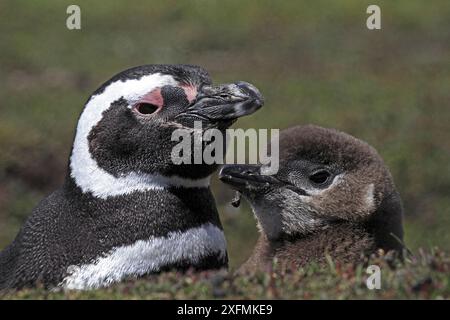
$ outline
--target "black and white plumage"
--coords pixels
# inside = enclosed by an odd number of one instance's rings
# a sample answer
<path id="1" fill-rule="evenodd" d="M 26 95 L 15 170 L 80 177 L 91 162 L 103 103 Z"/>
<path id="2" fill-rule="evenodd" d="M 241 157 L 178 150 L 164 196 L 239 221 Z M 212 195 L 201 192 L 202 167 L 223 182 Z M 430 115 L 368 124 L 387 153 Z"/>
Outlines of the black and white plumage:
<path id="1" fill-rule="evenodd" d="M 201 121 L 204 128 L 226 129 L 239 117 L 253 112 L 262 106 L 262 98 L 256 88 L 247 83 L 213 86 L 206 71 L 196 66 L 182 65 L 147 65 L 133 68 L 119 73 L 94 92 L 87 102 L 79 119 L 69 164 L 68 174 L 63 186 L 39 203 L 23 226 L 12 244 L 0 253 L 0 289 L 19 288 L 41 283 L 48 287 L 58 286 L 71 289 L 85 289 L 102 287 L 129 277 L 136 277 L 173 268 L 180 270 L 188 268 L 203 269 L 227 267 L 226 243 L 212 193 L 209 188 L 210 175 L 215 171 L 217 165 L 197 164 L 174 165 L 171 160 L 171 149 L 177 142 L 171 140 L 172 130 L 180 128 L 192 130 L 194 121 Z"/>

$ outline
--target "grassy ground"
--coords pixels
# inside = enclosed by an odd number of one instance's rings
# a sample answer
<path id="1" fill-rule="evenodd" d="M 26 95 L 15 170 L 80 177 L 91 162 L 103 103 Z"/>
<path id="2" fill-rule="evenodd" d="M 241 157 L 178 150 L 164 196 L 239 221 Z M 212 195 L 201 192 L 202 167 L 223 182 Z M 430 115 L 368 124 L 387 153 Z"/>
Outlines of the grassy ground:
<path id="1" fill-rule="evenodd" d="M 82 9 L 82 30 L 70 31 L 65 28 L 66 7 L 74 1 L 50 1 L 40 2 L 5 0 L 0 3 L 0 224 L 0 249 L 8 244 L 38 201 L 57 187 L 63 179 L 77 118 L 86 99 L 97 86 L 113 74 L 131 66 L 152 63 L 190 63 L 204 66 L 216 81 L 248 80 L 258 86 L 266 97 L 266 105 L 261 111 L 238 122 L 236 127 L 285 128 L 292 125 L 309 123 L 338 128 L 365 140 L 377 148 L 391 169 L 405 206 L 406 244 L 413 250 L 438 246 L 445 251 L 450 250 L 450 170 L 449 166 L 450 134 L 448 128 L 450 121 L 450 1 L 436 0 L 431 6 L 421 1 L 376 1 L 382 9 L 382 30 L 370 31 L 365 27 L 366 7 L 374 1 L 282 1 L 146 1 L 122 1 L 108 2 L 76 1 Z M 257 236 L 254 219 L 245 203 L 238 211 L 229 205 L 231 193 L 215 180 L 213 185 L 229 245 L 231 264 L 234 268 L 247 257 Z"/>
<path id="2" fill-rule="evenodd" d="M 331 262 L 325 267 L 311 266 L 307 268 L 298 270 L 287 270 L 275 273 L 270 270 L 250 276 L 236 276 L 222 272 L 204 272 L 199 274 L 191 273 L 186 274 L 168 273 L 158 276 L 153 276 L 140 280 L 128 281 L 105 289 L 82 292 L 77 291 L 57 292 L 50 292 L 40 289 L 26 290 L 6 295 L 3 299 L 450 299 L 450 256 L 442 251 L 436 249 L 429 252 L 419 250 L 416 256 L 408 258 L 405 262 L 392 261 L 387 257 L 376 257 L 371 260 L 370 264 L 379 265 L 381 272 L 381 285 L 380 289 L 369 290 L 366 284 L 369 275 L 364 266 L 340 266 Z"/>

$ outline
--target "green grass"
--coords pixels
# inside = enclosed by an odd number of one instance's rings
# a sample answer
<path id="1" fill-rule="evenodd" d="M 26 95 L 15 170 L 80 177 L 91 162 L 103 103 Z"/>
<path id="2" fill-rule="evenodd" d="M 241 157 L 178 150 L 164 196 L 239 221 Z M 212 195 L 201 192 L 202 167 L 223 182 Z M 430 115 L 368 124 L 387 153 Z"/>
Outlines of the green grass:
<path id="1" fill-rule="evenodd" d="M 402 263 L 385 256 L 371 258 L 369 264 L 380 266 L 381 274 L 381 285 L 380 289 L 369 290 L 366 284 L 369 274 L 364 266 L 337 265 L 331 262 L 327 267 L 310 266 L 304 269 L 260 272 L 253 275 L 237 276 L 223 271 L 181 274 L 177 273 L 167 273 L 138 280 L 130 280 L 108 288 L 89 291 L 67 291 L 51 292 L 40 289 L 28 289 L 4 295 L 2 299 L 450 299 L 450 256 L 442 251 L 436 249 L 428 252 L 422 250 L 418 251 L 416 256 L 411 256 Z"/>
<path id="2" fill-rule="evenodd" d="M 235 126 L 246 128 L 285 128 L 292 125 L 310 123 L 340 129 L 365 140 L 377 148 L 391 169 L 405 206 L 406 243 L 411 249 L 438 246 L 444 250 L 450 250 L 450 135 L 448 127 L 450 120 L 450 1 L 438 0 L 429 5 L 420 0 L 376 1 L 382 9 L 382 30 L 370 31 L 365 28 L 366 7 L 374 1 L 237 1 L 135 1 L 94 2 L 77 1 L 82 11 L 82 31 L 70 31 L 65 28 L 66 9 L 72 0 L 38 2 L 5 0 L 0 3 L 0 134 L 0 249 L 8 244 L 38 201 L 57 187 L 63 179 L 77 118 L 87 98 L 96 87 L 115 73 L 131 66 L 152 63 L 190 63 L 204 66 L 216 81 L 248 80 L 260 88 L 266 99 L 265 107 L 254 115 L 241 119 Z M 213 186 L 226 233 L 232 267 L 236 267 L 247 257 L 257 236 L 256 226 L 248 205 L 234 211 L 228 204 L 233 195 L 219 182 L 215 180 Z"/>

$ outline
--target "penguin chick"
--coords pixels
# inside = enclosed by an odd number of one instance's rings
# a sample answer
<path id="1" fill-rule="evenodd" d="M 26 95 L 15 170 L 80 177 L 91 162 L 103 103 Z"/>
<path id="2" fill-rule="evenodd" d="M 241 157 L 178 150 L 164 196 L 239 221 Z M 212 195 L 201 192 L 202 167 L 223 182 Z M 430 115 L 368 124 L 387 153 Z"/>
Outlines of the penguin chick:
<path id="1" fill-rule="evenodd" d="M 199 67 L 186 65 L 147 65 L 133 68 L 119 73 L 96 90 L 88 100 L 79 118 L 70 158 L 68 172 L 64 185 L 44 200 L 35 208 L 11 245 L 0 253 L 0 289 L 34 286 L 37 282 L 47 287 L 59 286 L 70 289 L 88 289 L 106 286 L 127 277 L 137 277 L 170 269 L 211 269 L 227 267 L 226 243 L 214 200 L 209 187 L 209 177 L 217 168 L 216 164 L 196 163 L 174 164 L 171 157 L 172 148 L 179 143 L 172 138 L 173 131 L 181 128 L 193 133 L 196 121 L 201 122 L 203 129 L 216 128 L 223 131 L 239 117 L 250 114 L 262 106 L 262 97 L 256 88 L 249 83 L 239 82 L 233 84 L 213 85 L 206 71 Z"/>
<path id="2" fill-rule="evenodd" d="M 293 127 L 280 132 L 279 149 L 279 171 L 273 175 L 264 175 L 267 167 L 256 165 L 227 165 L 222 168 L 219 175 L 221 180 L 239 192 L 250 204 L 256 218 L 260 232 L 260 237 L 252 255 L 239 271 L 246 272 L 267 266 L 275 258 L 284 266 L 303 266 L 311 262 L 324 263 L 328 254 L 332 259 L 345 263 L 358 263 L 365 256 L 374 253 L 377 249 L 401 251 L 403 234 L 402 225 L 402 206 L 400 197 L 394 185 L 390 172 L 374 148 L 362 141 L 342 132 L 311 125 Z"/>

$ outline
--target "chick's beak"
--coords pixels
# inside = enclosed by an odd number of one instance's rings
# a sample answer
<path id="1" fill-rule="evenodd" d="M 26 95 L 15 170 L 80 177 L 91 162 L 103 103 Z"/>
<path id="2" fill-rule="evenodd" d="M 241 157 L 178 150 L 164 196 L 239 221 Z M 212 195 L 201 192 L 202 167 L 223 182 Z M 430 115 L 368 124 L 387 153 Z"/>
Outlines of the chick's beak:
<path id="1" fill-rule="evenodd" d="M 238 191 L 244 191 L 248 189 L 259 187 L 267 187 L 275 184 L 279 184 L 279 181 L 275 178 L 273 176 L 261 174 L 260 165 L 240 165 L 235 164 L 231 165 L 224 165 L 219 173 L 219 179 L 223 182 L 227 184 L 232 188 Z"/>

